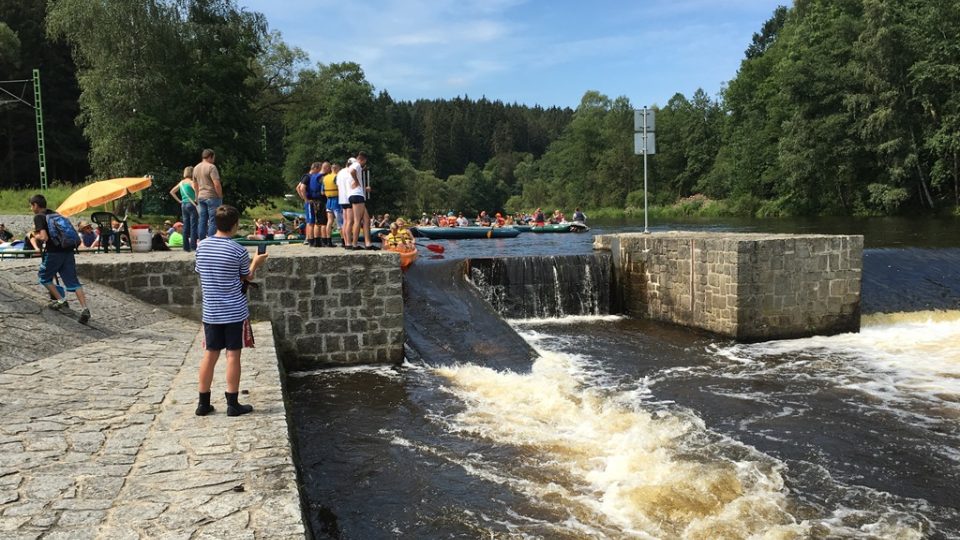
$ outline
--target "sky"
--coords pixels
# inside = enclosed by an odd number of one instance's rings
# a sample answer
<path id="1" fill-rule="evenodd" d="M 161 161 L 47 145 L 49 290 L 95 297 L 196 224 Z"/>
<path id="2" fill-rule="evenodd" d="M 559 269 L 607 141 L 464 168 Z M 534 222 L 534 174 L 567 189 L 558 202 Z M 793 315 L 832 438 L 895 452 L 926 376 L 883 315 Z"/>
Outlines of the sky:
<path id="1" fill-rule="evenodd" d="M 778 5 L 791 3 L 785 0 L 356 0 L 238 0 L 242 7 L 265 14 L 272 30 L 279 30 L 287 43 L 308 53 L 311 64 L 356 61 L 377 91 L 387 90 L 394 99 L 409 100 L 465 96 L 531 105 L 576 107 L 587 90 L 596 90 L 610 97 L 627 96 L 635 107 L 663 105 L 678 91 L 689 97 L 700 87 L 713 97 L 735 76 L 747 46 Z"/>

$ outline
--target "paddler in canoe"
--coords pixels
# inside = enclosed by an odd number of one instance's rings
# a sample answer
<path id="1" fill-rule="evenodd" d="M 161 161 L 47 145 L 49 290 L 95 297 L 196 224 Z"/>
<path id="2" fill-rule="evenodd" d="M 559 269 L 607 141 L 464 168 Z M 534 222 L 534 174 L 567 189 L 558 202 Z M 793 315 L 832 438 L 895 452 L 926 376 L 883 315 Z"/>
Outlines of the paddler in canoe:
<path id="1" fill-rule="evenodd" d="M 401 268 L 405 270 L 417 259 L 418 254 L 413 237 L 409 230 L 403 227 L 404 223 L 403 219 L 399 219 L 390 225 L 389 233 L 383 237 L 384 250 L 399 252 L 401 260 Z"/>

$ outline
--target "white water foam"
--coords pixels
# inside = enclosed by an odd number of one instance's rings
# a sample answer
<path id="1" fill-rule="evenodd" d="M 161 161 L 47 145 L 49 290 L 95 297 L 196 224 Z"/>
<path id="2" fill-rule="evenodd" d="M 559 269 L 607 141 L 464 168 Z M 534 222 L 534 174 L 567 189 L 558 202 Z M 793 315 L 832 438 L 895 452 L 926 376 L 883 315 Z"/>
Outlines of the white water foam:
<path id="1" fill-rule="evenodd" d="M 625 318 L 620 315 L 578 315 L 574 316 L 564 316 L 556 318 L 538 318 L 516 319 L 507 319 L 507 322 L 512 325 L 526 326 L 549 325 L 566 325 L 585 324 L 601 322 L 616 322 Z"/>
<path id="2" fill-rule="evenodd" d="M 900 414 L 916 414 L 906 409 L 916 409 L 916 403 L 924 403 L 924 414 L 933 414 L 939 418 L 960 419 L 960 311 L 881 315 L 864 317 L 861 332 L 830 336 L 716 347 L 714 353 L 723 359 L 737 363 L 752 376 L 762 372 L 785 378 L 829 378 L 842 388 L 857 391 L 876 399 Z"/>
<path id="3" fill-rule="evenodd" d="M 503 372 L 473 365 L 440 368 L 436 372 L 451 382 L 448 390 L 464 401 L 467 409 L 447 419 L 450 430 L 518 447 L 536 456 L 538 471 L 523 478 L 513 478 L 506 482 L 530 497 L 568 513 L 569 519 L 580 525 L 566 533 L 586 532 L 578 527 L 628 536 L 694 538 L 740 537 L 774 538 L 804 536 L 808 526 L 795 520 L 787 510 L 787 496 L 778 462 L 740 445 L 737 455 L 750 454 L 750 459 L 725 457 L 724 446 L 737 443 L 710 434 L 699 419 L 689 414 L 652 413 L 628 406 L 608 390 L 584 385 L 585 364 L 574 356 L 542 351 L 530 374 Z M 504 472 L 498 470 L 495 477 L 503 482 Z"/>

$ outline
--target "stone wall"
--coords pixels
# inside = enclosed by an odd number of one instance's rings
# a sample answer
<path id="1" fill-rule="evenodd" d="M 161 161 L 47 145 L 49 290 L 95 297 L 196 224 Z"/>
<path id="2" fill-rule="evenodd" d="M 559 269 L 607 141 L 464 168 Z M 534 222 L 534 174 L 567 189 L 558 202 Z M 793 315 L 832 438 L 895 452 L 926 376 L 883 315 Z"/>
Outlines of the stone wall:
<path id="1" fill-rule="evenodd" d="M 402 277 L 397 254 L 386 252 L 348 252 L 330 249 L 310 249 L 299 246 L 272 246 L 265 267 L 258 270 L 255 280 L 261 287 L 252 288 L 249 295 L 252 319 L 272 321 L 277 346 L 286 368 L 292 370 L 312 369 L 328 365 L 386 363 L 400 363 L 403 358 L 403 316 Z M 201 292 L 192 254 L 177 252 L 127 253 L 78 257 L 78 272 L 82 278 L 118 289 L 151 304 L 199 322 L 201 313 Z"/>
<path id="2" fill-rule="evenodd" d="M 595 237 L 594 248 L 613 251 L 616 289 L 621 292 L 623 309 L 630 314 L 700 328 L 745 341 L 753 341 L 858 331 L 860 324 L 860 289 L 863 243 L 863 236 L 785 235 L 668 232 L 670 233 L 604 235 Z"/>

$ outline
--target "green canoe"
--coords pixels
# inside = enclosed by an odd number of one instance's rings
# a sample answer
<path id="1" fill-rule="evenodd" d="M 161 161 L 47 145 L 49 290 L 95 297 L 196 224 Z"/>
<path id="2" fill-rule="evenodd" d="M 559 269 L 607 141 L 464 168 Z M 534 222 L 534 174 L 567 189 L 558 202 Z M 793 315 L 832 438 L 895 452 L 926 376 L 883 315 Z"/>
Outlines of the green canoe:
<path id="1" fill-rule="evenodd" d="M 549 224 L 542 226 L 535 226 L 530 229 L 530 232 L 537 233 L 557 233 L 580 232 L 588 231 L 589 227 L 581 223 L 565 223 L 561 224 Z"/>
<path id="2" fill-rule="evenodd" d="M 520 231 L 513 227 L 486 227 L 468 226 L 466 227 L 418 227 L 420 235 L 430 239 L 470 239 L 493 238 L 512 238 L 519 235 Z"/>

